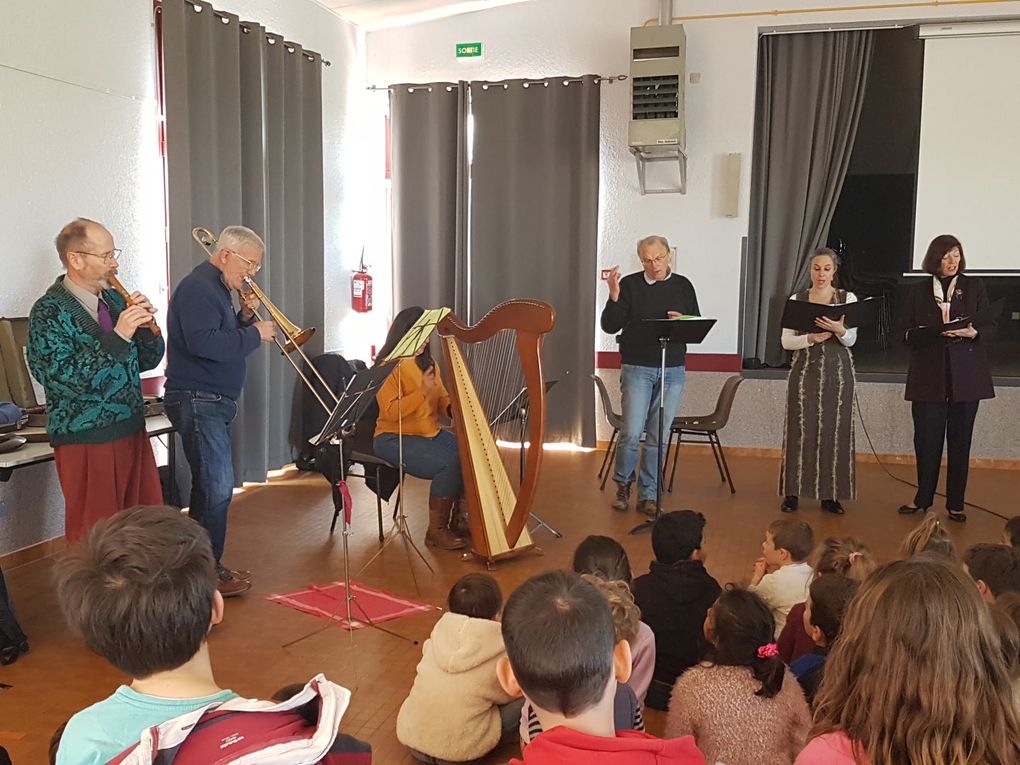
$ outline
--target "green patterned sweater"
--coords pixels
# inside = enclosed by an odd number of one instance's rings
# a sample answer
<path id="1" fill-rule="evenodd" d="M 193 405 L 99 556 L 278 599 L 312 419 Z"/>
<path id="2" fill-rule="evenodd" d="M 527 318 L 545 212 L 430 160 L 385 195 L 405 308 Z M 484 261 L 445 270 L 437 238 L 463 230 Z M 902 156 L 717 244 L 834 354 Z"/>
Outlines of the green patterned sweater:
<path id="1" fill-rule="evenodd" d="M 97 322 L 63 285 L 62 275 L 32 307 L 26 351 L 31 372 L 44 389 L 49 412 L 48 429 L 52 445 L 109 442 L 134 433 L 144 427 L 143 400 L 140 385 L 140 372 L 157 367 L 164 354 L 164 340 L 147 329 L 137 328 L 132 342 L 125 341 L 114 331 L 102 332 Z M 126 303 L 115 290 L 104 290 L 102 295 L 115 324 Z"/>

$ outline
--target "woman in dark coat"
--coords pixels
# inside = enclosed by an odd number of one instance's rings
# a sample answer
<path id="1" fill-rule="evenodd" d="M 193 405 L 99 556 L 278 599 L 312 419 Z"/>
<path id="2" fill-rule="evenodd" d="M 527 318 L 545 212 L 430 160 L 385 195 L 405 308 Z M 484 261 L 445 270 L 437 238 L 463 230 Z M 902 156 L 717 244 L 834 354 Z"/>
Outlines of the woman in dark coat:
<path id="1" fill-rule="evenodd" d="M 962 244 L 955 236 L 943 234 L 930 243 L 921 268 L 932 276 L 911 287 L 897 330 L 911 351 L 904 398 L 912 403 L 918 488 L 912 505 L 901 505 L 900 514 L 908 514 L 926 510 L 932 506 L 939 476 L 944 440 L 948 446 L 946 505 L 950 520 L 965 522 L 964 502 L 973 429 L 979 402 L 995 396 L 985 345 L 994 334 L 995 324 L 988 315 L 988 300 L 983 281 L 964 273 L 966 265 Z M 943 332 L 933 337 L 916 330 L 970 317 L 976 318 L 962 328 Z"/>

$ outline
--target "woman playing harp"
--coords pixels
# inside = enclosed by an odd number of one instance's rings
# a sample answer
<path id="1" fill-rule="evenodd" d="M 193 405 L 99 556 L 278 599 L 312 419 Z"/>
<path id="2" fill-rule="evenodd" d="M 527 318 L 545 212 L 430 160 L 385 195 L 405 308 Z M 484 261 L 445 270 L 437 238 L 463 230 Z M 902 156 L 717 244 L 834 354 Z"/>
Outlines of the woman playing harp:
<path id="1" fill-rule="evenodd" d="M 439 417 L 449 418 L 451 405 L 450 399 L 426 342 L 417 356 L 400 360 L 377 394 L 379 409 L 373 446 L 376 455 L 394 464 L 399 464 L 402 440 L 404 471 L 416 477 L 431 480 L 429 503 L 429 522 L 425 540 L 427 546 L 450 550 L 462 549 L 467 543 L 450 528 L 463 487 L 457 441 L 452 431 L 440 427 Z M 393 320 L 384 343 L 375 358 L 385 359 L 425 311 L 416 306 L 402 310 Z"/>

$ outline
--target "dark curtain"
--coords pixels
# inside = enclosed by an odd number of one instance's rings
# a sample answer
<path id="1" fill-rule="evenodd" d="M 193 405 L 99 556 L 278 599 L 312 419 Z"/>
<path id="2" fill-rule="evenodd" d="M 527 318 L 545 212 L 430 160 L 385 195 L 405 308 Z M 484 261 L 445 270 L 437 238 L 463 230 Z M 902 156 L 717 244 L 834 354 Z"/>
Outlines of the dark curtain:
<path id="1" fill-rule="evenodd" d="M 544 378 L 558 381 L 548 395 L 547 440 L 594 446 L 594 394 L 590 376 L 594 367 L 595 291 L 592 280 L 596 267 L 599 175 L 599 133 L 600 87 L 594 75 L 577 79 L 551 78 L 542 81 L 472 82 L 470 86 L 474 130 L 471 174 L 468 317 L 474 323 L 497 304 L 511 298 L 537 298 L 551 303 L 556 310 L 556 327 L 546 338 L 543 354 Z"/>
<path id="2" fill-rule="evenodd" d="M 217 234 L 225 225 L 244 224 L 262 236 L 268 248 L 257 281 L 276 306 L 297 325 L 322 328 L 324 317 L 323 258 L 324 253 L 321 56 L 267 32 L 261 26 L 215 10 L 207 3 L 178 0 L 163 2 L 163 41 L 166 108 L 171 302 L 173 287 L 208 255 L 192 241 L 191 228 L 201 225 Z M 274 346 L 253 353 L 233 432 L 236 481 L 264 481 L 267 472 L 292 460 L 291 444 L 294 371 Z M 321 353 L 321 333 L 303 347 L 310 357 Z"/>
<path id="3" fill-rule="evenodd" d="M 394 264 L 393 295 L 395 312 L 415 304 L 427 308 L 447 306 L 463 317 L 466 285 L 463 281 L 467 211 L 466 202 L 466 87 L 456 83 L 433 83 L 422 85 L 393 85 L 390 92 L 391 126 L 393 260 Z"/>
<path id="4" fill-rule="evenodd" d="M 780 343 L 780 319 L 784 302 L 806 278 L 808 260 L 812 250 L 825 244 L 833 214 L 844 181 L 857 130 L 872 55 L 874 32 L 856 31 L 764 35 L 760 40 L 748 247 L 747 300 L 742 356 L 756 358 L 769 366 L 779 366 L 786 359 Z"/>

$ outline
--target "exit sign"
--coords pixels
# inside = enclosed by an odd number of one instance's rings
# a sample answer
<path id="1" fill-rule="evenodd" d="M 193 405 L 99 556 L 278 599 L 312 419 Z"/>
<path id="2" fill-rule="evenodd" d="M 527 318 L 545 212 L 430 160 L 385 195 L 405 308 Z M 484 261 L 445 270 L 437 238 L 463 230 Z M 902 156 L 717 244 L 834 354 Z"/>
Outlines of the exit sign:
<path id="1" fill-rule="evenodd" d="M 456 58 L 476 58 L 482 56 L 482 42 L 473 42 L 471 43 L 461 43 L 456 45 Z"/>

